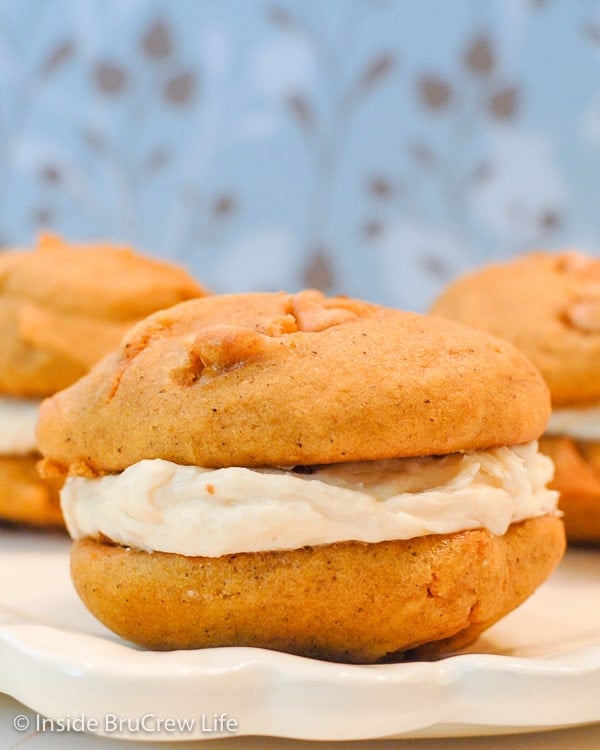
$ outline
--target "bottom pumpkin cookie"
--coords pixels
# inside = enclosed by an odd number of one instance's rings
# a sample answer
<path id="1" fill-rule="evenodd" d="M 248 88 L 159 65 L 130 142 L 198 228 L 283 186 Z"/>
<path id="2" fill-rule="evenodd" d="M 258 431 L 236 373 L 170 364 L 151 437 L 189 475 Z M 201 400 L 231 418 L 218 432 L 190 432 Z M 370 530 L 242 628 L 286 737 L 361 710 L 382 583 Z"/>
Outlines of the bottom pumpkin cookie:
<path id="1" fill-rule="evenodd" d="M 555 476 L 550 486 L 560 492 L 559 508 L 564 512 L 565 527 L 569 541 L 580 543 L 600 543 L 600 443 L 596 441 L 579 441 L 567 436 L 546 436 L 540 439 L 540 450 L 551 458 L 555 466 Z"/>
<path id="2" fill-rule="evenodd" d="M 565 542 L 562 520 L 550 515 L 513 523 L 502 537 L 483 529 L 376 543 L 346 542 L 282 551 L 232 554 L 214 558 L 141 551 L 88 538 L 74 542 L 70 566 L 74 584 L 85 605 L 107 627 L 125 639 L 150 649 L 162 650 L 230 646 L 252 646 L 347 663 L 372 663 L 409 657 L 434 658 L 450 653 L 474 641 L 481 632 L 522 603 L 549 575 L 563 555 Z"/>

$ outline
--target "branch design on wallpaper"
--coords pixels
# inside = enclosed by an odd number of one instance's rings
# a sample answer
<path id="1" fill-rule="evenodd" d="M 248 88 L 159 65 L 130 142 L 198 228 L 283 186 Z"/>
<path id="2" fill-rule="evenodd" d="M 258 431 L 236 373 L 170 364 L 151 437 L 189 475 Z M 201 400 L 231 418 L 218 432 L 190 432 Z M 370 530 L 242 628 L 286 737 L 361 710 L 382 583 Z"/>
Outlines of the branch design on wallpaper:
<path id="1" fill-rule="evenodd" d="M 306 91 L 290 91 L 283 103 L 293 121 L 301 131 L 313 159 L 313 173 L 306 206 L 305 264 L 302 274 L 303 283 L 329 292 L 336 285 L 335 254 L 329 234 L 336 194 L 336 184 L 343 159 L 347 156 L 347 141 L 357 113 L 366 100 L 397 68 L 397 54 L 389 49 L 382 49 L 363 61 L 361 67 L 349 83 L 342 82 L 345 66 L 354 56 L 353 52 L 359 45 L 359 36 L 366 23 L 364 12 L 373 4 L 372 11 L 377 12 L 375 4 L 355 3 L 335 41 L 325 38 L 312 24 L 289 7 L 274 5 L 267 10 L 267 17 L 282 33 L 303 35 L 320 66 L 320 73 L 328 101 L 320 108 L 315 96 Z"/>

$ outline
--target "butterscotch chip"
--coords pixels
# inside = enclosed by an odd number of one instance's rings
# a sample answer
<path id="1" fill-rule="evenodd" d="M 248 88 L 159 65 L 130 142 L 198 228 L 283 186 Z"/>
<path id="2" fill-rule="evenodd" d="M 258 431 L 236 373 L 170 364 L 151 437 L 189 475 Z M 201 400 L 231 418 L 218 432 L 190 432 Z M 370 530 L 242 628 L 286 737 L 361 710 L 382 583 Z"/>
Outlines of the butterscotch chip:
<path id="1" fill-rule="evenodd" d="M 560 519 L 548 515 L 513 525 L 502 537 L 480 530 L 371 544 L 350 542 L 284 551 L 228 555 L 218 558 L 186 557 L 174 554 L 141 552 L 88 539 L 75 542 L 71 558 L 71 569 L 76 589 L 89 610 L 114 632 L 149 649 L 170 649 L 227 646 L 255 646 L 343 662 L 366 663 L 402 658 L 402 654 L 429 658 L 467 646 L 485 629 L 524 601 L 551 572 L 564 552 L 564 533 Z"/>

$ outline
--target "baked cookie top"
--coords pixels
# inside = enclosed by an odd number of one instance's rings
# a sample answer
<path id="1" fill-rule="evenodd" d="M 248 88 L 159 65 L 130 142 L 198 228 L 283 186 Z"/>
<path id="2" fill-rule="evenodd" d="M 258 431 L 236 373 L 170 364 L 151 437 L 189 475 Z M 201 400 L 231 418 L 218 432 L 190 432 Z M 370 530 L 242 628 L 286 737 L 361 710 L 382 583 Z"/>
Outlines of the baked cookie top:
<path id="1" fill-rule="evenodd" d="M 433 304 L 430 312 L 469 324 L 510 341 L 526 354 L 541 371 L 549 386 L 555 406 L 578 403 L 597 402 L 600 396 L 600 260 L 575 251 L 556 253 L 538 251 L 501 264 L 490 265 L 453 281 Z"/>
<path id="2" fill-rule="evenodd" d="M 204 294 L 204 290 L 183 269 L 135 253 L 132 249 L 104 244 L 67 244 L 54 235 L 42 234 L 35 249 L 0 252 L 0 393 L 19 396 L 41 397 L 51 394 L 75 381 L 117 344 L 133 324 L 155 311 Z"/>
<path id="3" fill-rule="evenodd" d="M 117 350 L 74 385 L 42 403 L 37 436 L 47 471 L 86 475 L 117 472 L 142 459 L 161 458 L 183 464 L 206 466 L 286 466 L 439 454 L 527 442 L 541 435 L 550 412 L 549 393 L 537 369 L 510 344 L 452 321 L 395 310 L 347 298 L 328 298 L 310 289 L 298 294 L 264 293 L 213 296 L 186 302 L 148 317 L 129 332 Z"/>

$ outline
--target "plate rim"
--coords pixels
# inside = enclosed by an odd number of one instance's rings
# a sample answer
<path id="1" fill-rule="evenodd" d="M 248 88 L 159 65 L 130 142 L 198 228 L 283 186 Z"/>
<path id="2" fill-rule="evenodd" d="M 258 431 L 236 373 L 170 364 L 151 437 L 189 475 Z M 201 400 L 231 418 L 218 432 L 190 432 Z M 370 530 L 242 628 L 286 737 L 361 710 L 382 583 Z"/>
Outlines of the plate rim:
<path id="1" fill-rule="evenodd" d="M 345 665 L 251 647 L 230 647 L 188 651 L 148 652 L 107 638 L 38 624 L 8 624 L 0 629 L 0 690 L 43 715 L 58 720 L 67 715 L 95 717 L 101 725 L 96 735 L 132 740 L 131 731 L 103 732 L 106 715 L 118 712 L 119 717 L 156 716 L 199 719 L 224 713 L 238 723 L 236 735 L 256 735 L 315 741 L 384 739 L 417 733 L 421 737 L 439 737 L 435 727 L 454 726 L 459 737 L 469 729 L 484 728 L 488 734 L 583 725 L 600 721 L 600 703 L 590 697 L 600 693 L 600 643 L 551 656 L 521 657 L 479 653 L 459 654 L 435 661 L 377 665 Z M 212 739 L 231 735 L 226 732 L 153 733 L 133 738 L 148 741 Z M 538 695 L 534 705 L 523 705 L 533 690 Z M 161 681 L 161 701 L 156 701 L 156 680 Z"/>

